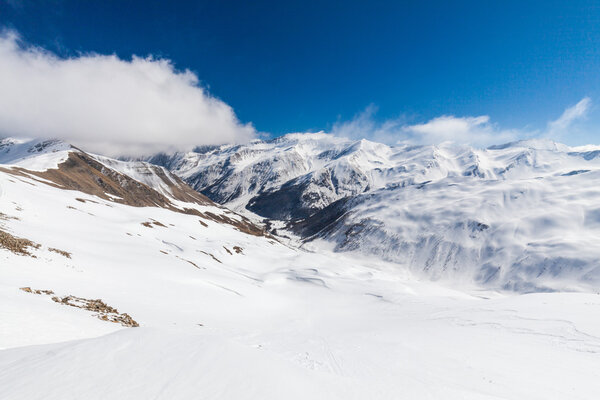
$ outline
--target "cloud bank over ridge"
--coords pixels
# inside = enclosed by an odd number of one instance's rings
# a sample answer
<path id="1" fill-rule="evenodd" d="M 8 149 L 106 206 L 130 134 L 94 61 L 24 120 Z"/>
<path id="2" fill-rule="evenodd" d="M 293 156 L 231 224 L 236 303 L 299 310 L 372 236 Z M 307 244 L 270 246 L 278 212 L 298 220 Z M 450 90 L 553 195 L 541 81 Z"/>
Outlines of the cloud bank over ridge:
<path id="1" fill-rule="evenodd" d="M 177 71 L 169 60 L 133 56 L 131 60 L 123 60 L 114 55 L 84 54 L 70 58 L 61 58 L 41 48 L 23 45 L 15 31 L 3 31 L 0 35 L 0 136 L 16 136 L 50 138 L 60 138 L 91 151 L 112 155 L 140 155 L 167 150 L 185 150 L 200 145 L 247 141 L 257 136 L 253 125 L 241 123 L 230 106 L 209 94 L 199 83 L 198 77 L 189 70 Z"/>

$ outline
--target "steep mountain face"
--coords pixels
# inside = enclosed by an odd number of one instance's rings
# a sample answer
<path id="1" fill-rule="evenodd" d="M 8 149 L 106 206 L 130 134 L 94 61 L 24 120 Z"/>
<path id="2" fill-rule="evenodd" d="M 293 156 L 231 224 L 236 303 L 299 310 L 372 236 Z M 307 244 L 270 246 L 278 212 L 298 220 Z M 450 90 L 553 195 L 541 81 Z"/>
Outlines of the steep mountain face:
<path id="1" fill-rule="evenodd" d="M 263 228 L 249 221 L 246 217 L 235 214 L 205 197 L 192 189 L 180 179 L 164 168 L 140 161 L 124 162 L 97 155 L 93 155 L 59 141 L 19 140 L 9 138 L 0 140 L 0 171 L 11 175 L 33 179 L 39 182 L 59 188 L 80 192 L 113 202 L 138 207 L 158 207 L 181 213 L 185 213 L 231 225 L 242 231 L 256 235 L 263 235 Z"/>
<path id="2" fill-rule="evenodd" d="M 378 185 L 384 168 L 391 166 L 386 160 L 389 150 L 387 146 L 365 141 L 354 143 L 324 134 L 291 134 L 268 142 L 256 141 L 245 146 L 227 146 L 200 149 L 196 152 L 180 153 L 170 156 L 162 154 L 152 157 L 148 161 L 167 167 L 195 189 L 217 202 L 236 210 L 247 209 L 267 218 L 282 220 L 304 218 L 325 207 L 338 199 L 363 192 Z"/>
<path id="3" fill-rule="evenodd" d="M 161 162 L 209 198 L 240 210 L 244 208 L 266 218 L 287 221 L 287 226 L 307 242 L 329 243 L 336 251 L 359 251 L 364 254 L 374 255 L 429 278 L 473 281 L 483 285 L 523 291 L 596 286 L 600 281 L 600 226 L 598 222 L 600 194 L 595 188 L 600 181 L 600 151 L 595 148 L 572 148 L 546 140 L 523 141 L 482 149 L 451 145 L 431 146 L 388 146 L 363 140 L 354 142 L 321 134 L 292 134 L 267 142 L 256 141 L 245 146 L 223 146 L 193 153 L 157 156 L 150 161 Z"/>

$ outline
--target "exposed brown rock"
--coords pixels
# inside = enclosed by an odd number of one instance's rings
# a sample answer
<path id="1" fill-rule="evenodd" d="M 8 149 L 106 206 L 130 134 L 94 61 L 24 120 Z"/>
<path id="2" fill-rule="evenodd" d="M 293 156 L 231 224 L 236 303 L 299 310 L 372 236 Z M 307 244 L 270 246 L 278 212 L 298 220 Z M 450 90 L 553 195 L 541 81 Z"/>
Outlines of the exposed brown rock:
<path id="1" fill-rule="evenodd" d="M 199 269 L 206 269 L 200 267 L 195 263 L 191 261 L 178 256 L 175 256 L 178 258 L 184 261 L 185 261 L 190 264 Z"/>
<path id="2" fill-rule="evenodd" d="M 212 254 L 204 251 L 198 250 L 200 252 L 211 257 L 212 258 L 216 261 L 220 263 L 223 263 Z"/>
<path id="3" fill-rule="evenodd" d="M 244 233 L 255 236 L 264 236 L 271 237 L 263 228 L 258 226 L 254 224 L 244 216 L 233 214 L 240 218 L 240 220 L 235 220 L 237 219 L 227 217 L 226 215 L 218 215 L 208 211 L 204 213 L 193 210 L 197 212 L 195 214 L 209 220 L 219 223 L 224 224 L 228 224 L 232 226 L 238 230 Z"/>
<path id="4" fill-rule="evenodd" d="M 18 217 L 10 216 L 1 212 L 0 213 L 0 220 L 19 220 L 19 218 Z"/>
<path id="5" fill-rule="evenodd" d="M 36 294 L 40 295 L 41 294 L 50 295 L 54 294 L 54 292 L 50 290 L 41 290 L 37 289 L 37 290 L 32 289 L 29 287 L 23 287 L 19 289 L 28 293 Z"/>
<path id="6" fill-rule="evenodd" d="M 17 167 L 8 168 L 0 167 L 1 171 L 17 176 L 26 177 L 30 179 L 42 178 L 38 182 L 63 189 L 79 191 L 109 201 L 137 207 L 161 207 L 177 212 L 197 216 L 220 223 L 228 224 L 240 231 L 250 235 L 271 237 L 263 228 L 253 223 L 245 217 L 235 214 L 216 204 L 203 195 L 195 191 L 180 179 L 172 174 L 167 176 L 163 168 L 152 166 L 148 166 L 169 188 L 173 197 L 178 200 L 197 204 L 217 207 L 232 215 L 236 215 L 237 219 L 208 212 L 204 213 L 192 208 L 181 209 L 175 206 L 170 199 L 156 190 L 126 175 L 106 166 L 88 154 L 76 149 L 70 152 L 67 159 L 56 168 L 43 171 L 32 171 Z M 78 198 L 76 200 L 85 203 L 94 201 Z M 205 222 L 199 221 L 203 226 L 207 226 Z"/>
<path id="7" fill-rule="evenodd" d="M 16 254 L 36 258 L 36 256 L 30 253 L 29 248 L 38 249 L 40 245 L 31 241 L 27 239 L 15 237 L 7 232 L 0 230 L 0 247 L 8 250 Z"/>
<path id="8" fill-rule="evenodd" d="M 61 298 L 56 296 L 51 299 L 58 303 L 95 312 L 97 317 L 102 320 L 120 324 L 126 327 L 138 327 L 139 325 L 131 316 L 126 313 L 119 313 L 117 309 L 110 306 L 105 303 L 100 299 L 87 299 L 70 295 Z"/>
<path id="9" fill-rule="evenodd" d="M 80 198 L 76 198 L 75 200 L 76 200 L 83 203 L 90 202 L 90 203 L 99 204 L 98 202 L 91 200 L 88 199 L 88 200 Z"/>
<path id="10" fill-rule="evenodd" d="M 243 249 L 239 246 L 234 246 L 233 248 L 236 253 L 239 254 L 243 254 Z"/>
<path id="11" fill-rule="evenodd" d="M 110 306 L 105 303 L 100 299 L 87 299 L 70 295 L 61 298 L 57 296 L 52 297 L 52 301 L 65 305 L 95 312 L 97 317 L 102 320 L 120 324 L 126 327 L 138 327 L 139 325 L 128 313 L 119 313 L 117 309 Z M 21 287 L 20 290 L 28 293 L 37 294 L 52 295 L 55 293 L 50 290 L 35 290 L 28 287 Z"/>
<path id="12" fill-rule="evenodd" d="M 66 251 L 55 248 L 48 248 L 49 251 L 57 253 L 67 258 L 71 259 L 71 253 L 70 253 Z"/>

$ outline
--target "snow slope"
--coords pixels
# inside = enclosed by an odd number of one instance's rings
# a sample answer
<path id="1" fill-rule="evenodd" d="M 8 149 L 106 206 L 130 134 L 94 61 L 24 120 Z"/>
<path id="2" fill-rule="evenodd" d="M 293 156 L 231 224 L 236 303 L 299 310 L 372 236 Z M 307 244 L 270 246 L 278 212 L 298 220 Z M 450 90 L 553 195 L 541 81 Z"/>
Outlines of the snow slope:
<path id="1" fill-rule="evenodd" d="M 596 147 L 573 148 L 546 140 L 523 141 L 482 149 L 447 144 L 438 146 L 389 146 L 364 140 L 356 142 L 322 134 L 290 134 L 269 142 L 257 141 L 245 146 L 224 146 L 195 153 L 156 156 L 152 161 L 160 162 L 209 197 L 241 211 L 247 209 L 266 218 L 283 220 L 314 249 L 326 247 L 339 251 L 354 251 L 396 263 L 399 269 L 409 269 L 416 275 L 436 280 L 463 281 L 488 287 L 523 291 L 558 290 L 596 290 L 600 285 L 600 190 L 600 152 Z"/>
<path id="2" fill-rule="evenodd" d="M 69 144 L 56 140 L 29 140 L 10 138 L 0 139 L 0 164 L 6 164 L 18 166 L 30 170 L 39 171 L 43 171 L 49 168 L 56 168 L 58 164 L 64 162 L 69 152 L 73 148 Z"/>
<path id="3" fill-rule="evenodd" d="M 0 230 L 15 237 L 29 239 L 40 247 L 28 247 L 29 257 L 0 247 L 0 399 L 95 399 L 118 398 L 143 399 L 307 399 L 596 399 L 600 389 L 600 296 L 594 293 L 542 293 L 519 295 L 477 289 L 466 282 L 451 289 L 441 284 L 418 280 L 409 270 L 399 270 L 395 264 L 353 254 L 306 251 L 282 244 L 275 238 L 252 233 L 209 214 L 236 219 L 235 214 L 210 203 L 202 204 L 169 198 L 177 208 L 164 203 L 148 206 L 123 203 L 101 193 L 92 194 L 66 188 L 31 173 L 4 166 L 0 170 Z M 68 306 L 51 299 L 71 295 L 100 300 L 137 320 L 140 328 L 128 328 L 96 318 L 95 312 Z M 130 187 L 133 183 L 105 169 L 106 188 L 117 178 Z M 27 293 L 21 287 L 54 291 L 53 295 Z M 139 167 L 134 164 L 118 167 L 121 172 Z M 203 214 L 180 211 L 189 207 Z M 51 248 L 70 253 L 69 258 Z M 93 159 L 88 167 L 97 172 Z"/>

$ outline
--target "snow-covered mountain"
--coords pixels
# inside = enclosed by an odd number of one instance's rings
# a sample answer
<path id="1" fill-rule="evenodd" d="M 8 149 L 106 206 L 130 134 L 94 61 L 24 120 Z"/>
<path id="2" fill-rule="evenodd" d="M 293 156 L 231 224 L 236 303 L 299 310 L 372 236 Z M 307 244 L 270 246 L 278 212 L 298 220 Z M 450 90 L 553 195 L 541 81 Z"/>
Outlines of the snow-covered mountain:
<path id="1" fill-rule="evenodd" d="M 247 145 L 230 145 L 198 148 L 195 152 L 170 155 L 161 154 L 151 157 L 148 161 L 166 167 L 183 179 L 194 188 L 219 203 L 238 210 L 247 209 L 267 218 L 283 220 L 303 218 L 341 198 L 366 191 L 381 184 L 383 169 L 391 166 L 387 159 L 389 147 L 364 140 L 356 143 L 329 135 L 328 134 L 290 134 L 267 142 L 255 141 Z"/>
<path id="2" fill-rule="evenodd" d="M 27 141 L 7 139 L 0 142 L 0 398 L 57 400 L 122 398 L 155 399 L 390 399 L 443 398 L 448 399 L 597 398 L 600 301 L 596 293 L 539 293 L 516 296 L 474 286 L 467 282 L 453 282 L 453 287 L 416 278 L 413 270 L 357 253 L 333 253 L 310 242 L 319 251 L 309 252 L 262 231 L 262 227 L 202 196 L 165 169 L 142 162 L 125 162 L 93 155 L 58 141 Z M 321 207 L 320 214 L 343 204 L 358 216 L 339 219 L 349 225 L 362 215 L 385 215 L 365 206 L 385 201 L 386 192 L 427 199 L 435 184 L 419 180 L 393 190 L 380 188 Z M 447 215 L 427 204 L 441 225 L 465 210 L 457 204 Z M 336 223 L 314 233 L 334 240 L 343 230 Z M 593 172 L 575 174 L 570 167 L 555 179 L 578 179 Z M 495 224 L 492 211 L 484 209 L 477 222 Z M 343 141 L 327 138 L 333 147 L 343 147 Z M 473 188 L 474 194 L 492 188 Z M 475 232 L 493 229 L 479 226 Z M 570 154 L 555 157 L 571 160 Z M 594 187 L 583 185 L 593 195 Z M 574 208 L 577 199 L 567 199 Z M 423 229 L 402 223 L 408 229 Z"/>
<path id="3" fill-rule="evenodd" d="M 4 164 L 1 170 L 12 175 L 27 177 L 63 189 L 78 191 L 117 203 L 140 207 L 158 207 L 198 216 L 234 226 L 238 229 L 257 235 L 263 235 L 263 228 L 249 221 L 246 217 L 233 213 L 193 190 L 179 178 L 164 168 L 140 161 L 125 162 L 87 153 L 77 148 L 57 140 L 19 140 L 8 138 L 0 140 L 0 165 Z"/>
<path id="4" fill-rule="evenodd" d="M 600 148 L 573 148 L 547 140 L 529 140 L 481 149 L 451 145 L 429 146 L 390 146 L 365 140 L 352 141 L 321 133 L 287 135 L 268 142 L 258 141 L 243 145 L 199 149 L 195 152 L 153 156 L 149 161 L 165 166 L 200 192 L 214 200 L 238 211 L 248 210 L 265 218 L 285 221 L 287 226 L 307 241 L 326 242 L 338 251 L 357 251 L 397 263 L 399 267 L 429 278 L 474 282 L 491 287 L 528 291 L 532 290 L 597 288 L 600 283 L 600 193 L 595 188 L 600 182 Z"/>

